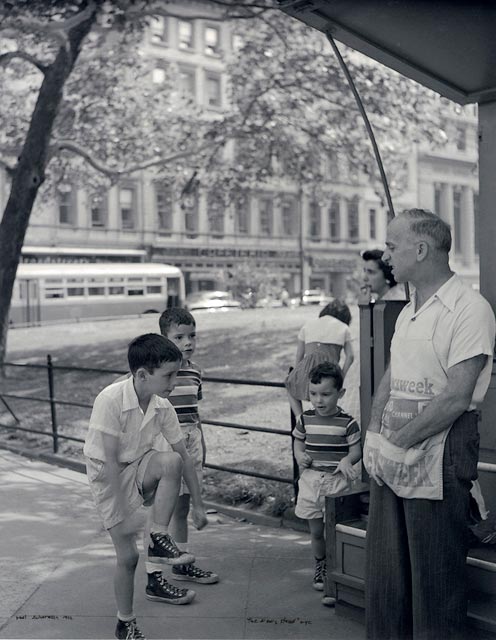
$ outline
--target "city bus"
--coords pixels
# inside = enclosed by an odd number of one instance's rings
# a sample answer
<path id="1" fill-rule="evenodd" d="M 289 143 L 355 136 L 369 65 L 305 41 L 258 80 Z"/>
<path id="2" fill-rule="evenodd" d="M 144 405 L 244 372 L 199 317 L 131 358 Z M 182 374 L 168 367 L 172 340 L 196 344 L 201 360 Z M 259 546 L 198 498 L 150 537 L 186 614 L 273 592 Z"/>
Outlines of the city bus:
<path id="1" fill-rule="evenodd" d="M 11 302 L 10 325 L 35 325 L 43 323 L 89 318 L 121 316 L 155 312 L 162 312 L 165 308 L 183 304 L 185 293 L 183 274 L 178 267 L 157 263 L 21 263 L 18 268 Z"/>

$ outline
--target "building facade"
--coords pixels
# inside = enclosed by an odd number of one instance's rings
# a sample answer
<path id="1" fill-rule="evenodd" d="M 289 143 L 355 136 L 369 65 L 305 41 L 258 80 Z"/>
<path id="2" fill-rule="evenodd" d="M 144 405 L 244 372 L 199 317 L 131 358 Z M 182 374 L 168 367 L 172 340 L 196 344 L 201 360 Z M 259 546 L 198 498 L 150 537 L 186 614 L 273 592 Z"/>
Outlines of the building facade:
<path id="1" fill-rule="evenodd" d="M 105 197 L 97 197 L 69 186 L 60 190 L 57 202 L 35 207 L 23 250 L 24 261 L 56 261 L 141 260 L 162 262 L 180 267 L 185 276 L 187 293 L 226 287 L 226 275 L 237 263 L 247 262 L 255 268 L 264 267 L 278 274 L 290 293 L 317 287 L 338 297 L 347 294 L 347 280 L 357 268 L 360 251 L 384 245 L 387 220 L 386 210 L 365 177 L 352 172 L 344 156 L 330 161 L 326 171 L 328 197 L 316 202 L 301 194 L 295 186 L 278 184 L 261 187 L 242 202 L 213 215 L 208 193 L 201 189 L 192 197 L 180 200 L 169 182 L 143 172 L 111 188 Z M 469 108 L 456 110 L 447 103 L 447 116 L 455 141 L 438 153 L 423 147 L 416 149 L 409 161 L 409 184 L 397 208 L 420 206 L 434 210 L 451 224 L 454 234 L 453 267 L 474 284 L 478 281 L 477 246 L 473 238 L 477 223 L 477 180 L 476 113 Z M 174 65 L 178 73 L 179 89 L 216 115 L 226 105 L 227 93 L 223 53 L 233 48 L 229 23 L 187 18 L 188 10 L 195 11 L 194 2 L 180 7 L 186 17 L 156 18 L 151 26 L 143 44 L 143 51 L 155 61 L 151 82 L 162 83 L 168 65 Z M 5 174 L 0 168 L 0 206 L 4 207 L 9 185 Z"/>

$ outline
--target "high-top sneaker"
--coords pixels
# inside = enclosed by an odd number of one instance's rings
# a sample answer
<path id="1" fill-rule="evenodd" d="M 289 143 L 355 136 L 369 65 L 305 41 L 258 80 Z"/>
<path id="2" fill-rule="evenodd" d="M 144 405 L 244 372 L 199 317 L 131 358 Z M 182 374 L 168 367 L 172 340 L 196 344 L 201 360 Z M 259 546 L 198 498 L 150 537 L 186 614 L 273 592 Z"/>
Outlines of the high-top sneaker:
<path id="1" fill-rule="evenodd" d="M 148 581 L 146 589 L 146 598 L 150 600 L 171 604 L 181 605 L 190 603 L 194 598 L 196 594 L 193 590 L 178 588 L 165 580 L 160 571 L 159 571 L 148 574 Z"/>

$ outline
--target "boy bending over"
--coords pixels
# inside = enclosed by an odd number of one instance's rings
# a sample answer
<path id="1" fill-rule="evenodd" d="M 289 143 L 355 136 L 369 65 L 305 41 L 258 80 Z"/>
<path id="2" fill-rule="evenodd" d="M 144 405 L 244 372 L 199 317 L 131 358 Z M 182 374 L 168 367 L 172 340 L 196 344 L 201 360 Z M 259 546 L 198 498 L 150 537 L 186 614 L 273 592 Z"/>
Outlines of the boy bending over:
<path id="1" fill-rule="evenodd" d="M 347 488 L 348 484 L 357 479 L 360 473 L 354 466 L 361 458 L 360 430 L 356 420 L 341 410 L 337 403 L 344 393 L 342 371 L 336 363 L 324 362 L 314 367 L 309 374 L 309 398 L 314 408 L 303 412 L 293 432 L 295 439 L 295 457 L 302 471 L 299 480 L 299 492 L 295 512 L 298 517 L 308 520 L 310 530 L 312 551 L 315 558 L 314 589 L 322 591 L 326 574 L 324 525 L 324 514 L 325 496 L 335 494 Z M 335 601 L 332 597 L 322 601 L 327 605 L 333 605 Z"/>
<path id="2" fill-rule="evenodd" d="M 163 564 L 182 565 L 194 562 L 194 556 L 180 551 L 167 531 L 178 496 L 183 473 L 191 493 L 194 525 L 199 529 L 208 524 L 194 467 L 186 450 L 175 412 L 167 398 L 174 387 L 182 356 L 176 346 L 165 338 L 156 334 L 145 334 L 133 340 L 128 348 L 128 363 L 133 376 L 104 388 L 95 400 L 84 448 L 89 484 L 99 513 L 115 547 L 117 563 L 114 579 L 114 589 L 118 611 L 115 638 L 145 638 L 137 626 L 133 610 L 134 576 L 139 557 L 136 542 L 140 521 L 137 511 L 142 504 L 152 507 L 146 566 L 147 576 L 146 597 L 151 600 L 175 604 L 187 604 L 195 597 L 194 591 L 176 588 L 163 579 L 161 569 Z M 163 434 L 173 451 L 161 452 L 154 450 L 152 444 L 158 434 Z"/>

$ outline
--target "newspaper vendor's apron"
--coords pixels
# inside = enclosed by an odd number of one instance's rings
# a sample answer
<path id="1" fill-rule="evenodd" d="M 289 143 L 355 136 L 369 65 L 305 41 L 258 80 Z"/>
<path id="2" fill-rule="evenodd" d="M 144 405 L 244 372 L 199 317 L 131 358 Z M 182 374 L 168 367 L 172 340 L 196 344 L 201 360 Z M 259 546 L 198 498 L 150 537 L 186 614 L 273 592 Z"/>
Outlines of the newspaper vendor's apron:
<path id="1" fill-rule="evenodd" d="M 379 478 L 397 495 L 404 498 L 420 498 L 438 500 L 443 499 L 443 452 L 450 427 L 408 449 L 403 449 L 389 442 L 388 435 L 412 420 L 442 391 L 446 384 L 447 375 L 433 346 L 433 339 L 442 309 L 442 305 L 433 303 L 412 320 L 407 316 L 399 319 L 391 345 L 391 394 L 383 413 L 380 433 L 367 433 L 368 454 Z"/>

